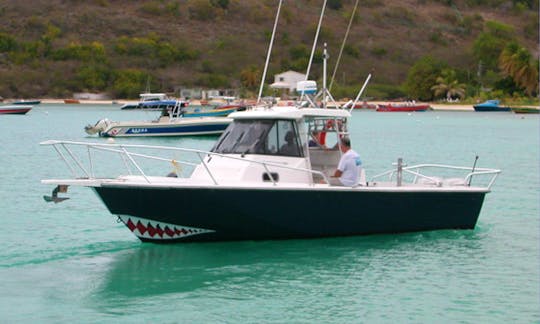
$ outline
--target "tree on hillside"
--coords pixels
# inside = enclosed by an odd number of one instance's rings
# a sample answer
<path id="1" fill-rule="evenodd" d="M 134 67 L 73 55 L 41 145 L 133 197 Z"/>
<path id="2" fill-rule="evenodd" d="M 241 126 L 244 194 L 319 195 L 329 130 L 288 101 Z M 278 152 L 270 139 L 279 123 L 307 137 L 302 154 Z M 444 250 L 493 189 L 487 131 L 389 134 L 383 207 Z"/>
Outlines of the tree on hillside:
<path id="1" fill-rule="evenodd" d="M 516 84 L 524 88 L 526 93 L 529 95 L 533 95 L 538 89 L 538 60 L 535 60 L 535 63 L 531 62 L 532 56 L 528 50 L 515 42 L 510 42 L 503 50 L 499 58 L 499 68 L 504 75 L 512 78 Z"/>
<path id="2" fill-rule="evenodd" d="M 409 98 L 419 100 L 428 101 L 433 98 L 433 94 L 431 88 L 436 82 L 437 76 L 440 75 L 442 70 L 447 67 L 447 64 L 441 61 L 435 59 L 429 55 L 422 58 L 415 63 L 408 72 L 407 79 L 403 85 L 405 92 Z"/>
<path id="3" fill-rule="evenodd" d="M 486 22 L 485 31 L 478 35 L 478 36 L 474 42 L 472 50 L 473 54 L 477 61 L 482 61 L 485 70 L 497 70 L 498 66 L 498 59 L 501 52 L 507 43 L 512 39 L 514 32 L 513 28 L 504 24 L 492 21 Z"/>
<path id="4" fill-rule="evenodd" d="M 241 71 L 240 75 L 242 86 L 246 88 L 247 89 L 252 90 L 257 88 L 260 82 L 261 75 L 260 71 L 257 67 L 253 65 L 247 68 L 246 68 Z"/>
<path id="5" fill-rule="evenodd" d="M 456 75 L 456 71 L 452 69 L 446 69 L 441 72 L 441 76 L 436 77 L 436 85 L 432 86 L 431 89 L 434 93 L 434 97 L 446 96 L 446 99 L 449 100 L 456 97 L 463 98 L 465 94 L 466 85 L 459 82 Z"/>

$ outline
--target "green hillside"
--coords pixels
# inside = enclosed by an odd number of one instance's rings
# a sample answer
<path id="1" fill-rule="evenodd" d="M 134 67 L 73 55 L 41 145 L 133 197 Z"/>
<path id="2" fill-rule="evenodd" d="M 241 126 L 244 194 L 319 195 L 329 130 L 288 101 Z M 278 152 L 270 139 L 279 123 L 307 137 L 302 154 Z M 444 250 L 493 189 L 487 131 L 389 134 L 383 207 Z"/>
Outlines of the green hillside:
<path id="1" fill-rule="evenodd" d="M 245 96 L 252 95 L 259 84 L 278 1 L 220 0 L 135 1 L 91 0 L 54 0 L 16 1 L 8 0 L 0 3 L 0 96 L 5 98 L 68 97 L 75 92 L 107 92 L 114 98 L 134 98 L 145 89 L 147 80 L 151 80 L 151 90 L 172 93 L 180 87 L 239 88 Z M 406 97 L 427 99 L 412 81 L 411 68 L 427 61 L 432 71 L 424 88 L 433 86 L 437 74 L 452 69 L 457 82 L 464 85 L 468 97 L 485 88 L 536 94 L 538 86 L 530 93 L 514 79 L 510 81 L 499 64 L 499 57 L 506 44 L 514 42 L 528 51 L 532 64 L 538 61 L 538 3 L 529 0 L 517 1 L 481 0 L 451 1 L 408 0 L 400 1 L 378 0 L 362 0 L 357 11 L 336 79 L 337 96 L 353 95 L 371 70 L 373 75 L 368 95 L 379 98 Z M 318 19 L 323 0 L 284 1 L 267 81 L 272 81 L 274 74 L 290 69 L 305 72 Z M 329 0 L 319 44 L 327 41 L 331 57 L 329 64 L 332 71 L 355 1 L 351 0 Z M 311 78 L 320 78 L 321 47 L 319 47 Z"/>

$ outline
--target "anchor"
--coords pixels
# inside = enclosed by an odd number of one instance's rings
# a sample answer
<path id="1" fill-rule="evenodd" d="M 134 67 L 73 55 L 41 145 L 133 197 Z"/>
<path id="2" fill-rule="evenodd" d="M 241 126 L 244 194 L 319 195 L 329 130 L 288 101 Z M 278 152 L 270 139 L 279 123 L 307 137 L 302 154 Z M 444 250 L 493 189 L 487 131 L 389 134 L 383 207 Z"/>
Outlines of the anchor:
<path id="1" fill-rule="evenodd" d="M 58 203 L 63 201 L 69 199 L 68 197 L 58 197 L 58 193 L 66 193 L 68 189 L 68 185 L 57 185 L 55 189 L 53 189 L 52 194 L 51 196 L 44 195 L 43 197 L 46 202 L 51 202 Z"/>

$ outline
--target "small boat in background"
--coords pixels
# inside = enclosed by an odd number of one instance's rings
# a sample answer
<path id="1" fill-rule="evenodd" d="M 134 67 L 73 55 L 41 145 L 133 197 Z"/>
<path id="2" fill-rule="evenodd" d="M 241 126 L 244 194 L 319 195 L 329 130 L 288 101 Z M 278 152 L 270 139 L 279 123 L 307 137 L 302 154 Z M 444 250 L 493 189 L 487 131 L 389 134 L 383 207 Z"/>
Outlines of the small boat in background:
<path id="1" fill-rule="evenodd" d="M 67 104 L 78 104 L 81 102 L 77 99 L 64 99 L 64 103 Z"/>
<path id="2" fill-rule="evenodd" d="M 378 107 L 378 105 L 377 104 L 373 104 L 366 102 L 368 101 L 363 101 L 363 102 L 355 104 L 353 109 L 377 109 Z"/>
<path id="3" fill-rule="evenodd" d="M 179 101 L 173 98 L 169 98 L 165 93 L 151 93 L 147 92 L 139 94 L 140 98 L 139 103 L 131 103 L 125 104 L 120 108 L 123 110 L 141 109 L 148 110 L 155 110 L 170 109 L 174 108 Z M 187 106 L 187 102 L 182 102 L 180 102 Z"/>
<path id="4" fill-rule="evenodd" d="M 540 108 L 526 107 L 511 107 L 511 109 L 514 113 L 519 114 L 539 114 L 540 112 Z"/>
<path id="5" fill-rule="evenodd" d="M 15 101 L 11 104 L 18 105 L 38 105 L 42 102 L 39 100 L 26 100 L 22 99 L 24 100 Z"/>
<path id="6" fill-rule="evenodd" d="M 6 105 L 4 106 L 0 106 L 0 114 L 17 114 L 21 115 L 25 114 L 33 108 L 33 106 L 27 105 Z"/>
<path id="7" fill-rule="evenodd" d="M 511 111 L 510 107 L 501 106 L 499 100 L 488 100 L 484 102 L 473 106 L 474 110 L 480 112 L 487 112 L 506 111 Z"/>
<path id="8" fill-rule="evenodd" d="M 393 103 L 383 104 L 378 104 L 376 110 L 376 111 L 383 112 L 409 112 L 422 111 L 426 111 L 431 109 L 431 106 L 428 104 L 417 104 L 414 102 L 406 102 L 408 103 L 391 104 Z"/>

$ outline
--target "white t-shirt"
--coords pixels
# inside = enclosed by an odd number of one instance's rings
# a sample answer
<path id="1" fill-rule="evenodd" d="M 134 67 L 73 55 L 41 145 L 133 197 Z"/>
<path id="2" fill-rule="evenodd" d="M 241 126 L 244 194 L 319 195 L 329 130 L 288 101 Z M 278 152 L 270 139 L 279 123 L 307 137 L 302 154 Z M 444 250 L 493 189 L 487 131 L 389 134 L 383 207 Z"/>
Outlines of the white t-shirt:
<path id="1" fill-rule="evenodd" d="M 338 165 L 337 169 L 343 173 L 339 179 L 341 183 L 345 186 L 354 186 L 358 185 L 361 167 L 361 161 L 359 156 L 356 152 L 350 149 L 344 154 L 343 154 Z"/>

